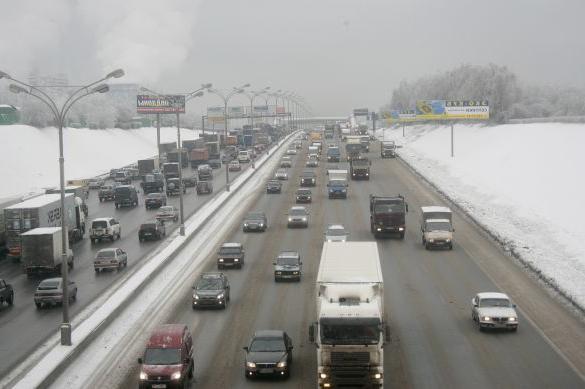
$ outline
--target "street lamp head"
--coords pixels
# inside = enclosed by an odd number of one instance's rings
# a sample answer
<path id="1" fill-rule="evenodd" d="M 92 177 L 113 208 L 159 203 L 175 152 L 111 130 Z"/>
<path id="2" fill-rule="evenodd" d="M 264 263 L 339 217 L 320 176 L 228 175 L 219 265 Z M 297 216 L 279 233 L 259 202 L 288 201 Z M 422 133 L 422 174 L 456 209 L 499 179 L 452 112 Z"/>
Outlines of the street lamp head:
<path id="1" fill-rule="evenodd" d="M 11 77 L 6 73 L 2 71 L 0 71 L 0 79 L 5 78 L 10 79 Z"/>
<path id="2" fill-rule="evenodd" d="M 119 78 L 125 75 L 125 73 L 123 69 L 116 69 L 108 74 L 106 77 L 107 79 L 112 78 Z"/>
<path id="3" fill-rule="evenodd" d="M 10 84 L 9 86 L 9 90 L 13 93 L 17 94 L 20 93 L 30 93 L 26 89 L 18 85 L 14 84 Z"/>
<path id="4" fill-rule="evenodd" d="M 263 91 L 267 91 L 271 89 L 271 88 L 272 87 L 268 86 L 264 88 Z"/>
<path id="5" fill-rule="evenodd" d="M 201 85 L 203 89 L 207 89 L 212 88 L 212 83 L 205 83 L 207 84 L 203 84 Z"/>
<path id="6" fill-rule="evenodd" d="M 105 93 L 109 91 L 109 86 L 106 84 L 101 84 L 91 90 L 91 93 Z"/>
<path id="7" fill-rule="evenodd" d="M 204 95 L 204 91 L 200 91 L 192 95 L 192 97 L 200 97 Z"/>
<path id="8" fill-rule="evenodd" d="M 251 86 L 250 83 L 246 83 L 246 84 L 240 87 L 239 89 L 246 88 Z"/>

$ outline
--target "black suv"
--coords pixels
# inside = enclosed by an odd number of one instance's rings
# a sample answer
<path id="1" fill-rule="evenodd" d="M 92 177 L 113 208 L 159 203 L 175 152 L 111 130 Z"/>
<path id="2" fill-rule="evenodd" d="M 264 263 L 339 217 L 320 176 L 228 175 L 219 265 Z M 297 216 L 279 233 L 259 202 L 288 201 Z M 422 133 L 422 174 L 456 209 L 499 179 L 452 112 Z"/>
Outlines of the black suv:
<path id="1" fill-rule="evenodd" d="M 260 376 L 275 376 L 288 378 L 290 373 L 290 366 L 292 363 L 292 354 L 293 346 L 291 338 L 283 330 L 262 330 L 255 332 L 247 347 L 243 347 L 246 353 L 245 358 L 245 375 L 248 379 Z"/>
<path id="2" fill-rule="evenodd" d="M 259 231 L 264 232 L 268 228 L 266 215 L 262 212 L 249 212 L 244 219 L 243 224 L 243 232 L 255 231 Z"/>
<path id="3" fill-rule="evenodd" d="M 269 193 L 281 193 L 282 191 L 282 182 L 279 180 L 269 180 L 267 183 L 266 188 L 266 192 Z"/>
<path id="4" fill-rule="evenodd" d="M 275 282 L 286 280 L 291 280 L 300 281 L 302 272 L 302 263 L 299 252 L 293 251 L 282 251 L 273 263 L 274 267 L 274 274 Z"/>
<path id="5" fill-rule="evenodd" d="M 203 307 L 219 307 L 225 309 L 227 306 L 230 299 L 230 286 L 227 276 L 222 273 L 217 273 L 209 272 L 201 274 L 201 275 L 196 283 L 193 287 L 192 308 L 195 309 Z"/>
<path id="6" fill-rule="evenodd" d="M 226 267 L 237 267 L 239 270 L 244 264 L 245 251 L 241 243 L 223 243 L 218 252 L 218 256 L 217 263 L 218 269 L 222 269 Z"/>
<path id="7" fill-rule="evenodd" d="M 296 203 L 311 203 L 312 201 L 312 193 L 310 189 L 301 189 L 303 188 L 296 190 Z"/>
<path id="8" fill-rule="evenodd" d="M 112 185 L 103 185 L 99 190 L 98 194 L 99 200 L 100 202 L 107 201 L 111 201 L 115 199 L 114 186 Z"/>
<path id="9" fill-rule="evenodd" d="M 144 199 L 146 209 L 157 208 L 167 205 L 167 200 L 166 196 L 162 193 L 149 193 L 149 194 L 145 196 L 145 201 Z"/>
<path id="10" fill-rule="evenodd" d="M 142 223 L 139 229 L 138 235 L 141 242 L 145 240 L 157 240 L 162 239 L 162 237 L 166 235 L 166 230 L 165 226 L 163 222 L 157 219 L 153 220 Z"/>
<path id="11" fill-rule="evenodd" d="M 138 195 L 136 190 L 134 186 L 130 185 L 120 185 L 114 189 L 114 195 L 115 207 L 118 208 L 124 206 L 129 206 L 133 207 L 138 205 Z"/>
<path id="12" fill-rule="evenodd" d="M 316 186 L 317 178 L 315 173 L 311 171 L 306 171 L 301 174 L 300 181 L 300 186 L 303 187 Z"/>
<path id="13" fill-rule="evenodd" d="M 14 301 L 14 292 L 12 286 L 4 281 L 3 279 L 0 279 L 0 305 L 1 305 L 5 302 L 10 305 L 13 305 Z"/>

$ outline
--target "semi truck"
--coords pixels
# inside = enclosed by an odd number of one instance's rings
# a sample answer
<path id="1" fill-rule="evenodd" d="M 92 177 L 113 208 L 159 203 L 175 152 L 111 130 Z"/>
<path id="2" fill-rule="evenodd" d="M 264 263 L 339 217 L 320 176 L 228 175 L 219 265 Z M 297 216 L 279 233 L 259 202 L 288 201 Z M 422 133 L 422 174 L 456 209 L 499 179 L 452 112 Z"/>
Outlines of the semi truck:
<path id="1" fill-rule="evenodd" d="M 396 146 L 394 141 L 383 141 L 381 144 L 381 150 L 380 152 L 381 158 L 395 158 L 396 156 Z"/>
<path id="2" fill-rule="evenodd" d="M 350 160 L 350 175 L 352 180 L 356 180 L 361 179 L 370 180 L 370 170 L 371 162 L 366 158 L 354 158 Z"/>
<path id="3" fill-rule="evenodd" d="M 421 209 L 421 219 L 420 224 L 422 236 L 422 243 L 427 250 L 431 248 L 447 248 L 451 250 L 453 247 L 453 234 L 454 230 L 452 220 L 452 213 L 450 208 L 442 206 L 423 206 Z"/>
<path id="4" fill-rule="evenodd" d="M 62 240 L 60 227 L 39 227 L 21 234 L 21 261 L 24 273 L 29 277 L 39 274 L 55 273 L 60 274 L 63 261 L 62 254 Z M 67 263 L 70 269 L 73 267 L 74 256 L 72 250 L 66 247 L 67 257 Z"/>
<path id="5" fill-rule="evenodd" d="M 11 258 L 18 259 L 21 255 L 21 234 L 30 230 L 41 227 L 61 227 L 61 216 L 65 214 L 68 231 L 69 242 L 74 242 L 83 239 L 85 232 L 85 216 L 81 208 L 81 200 L 75 198 L 74 194 L 68 193 L 65 196 L 65 211 L 61 209 L 59 194 L 46 194 L 15 204 L 4 209 L 4 215 L 8 253 Z"/>
<path id="6" fill-rule="evenodd" d="M 398 234 L 401 240 L 404 238 L 406 229 L 406 214 L 408 211 L 408 204 L 403 196 L 399 194 L 396 196 L 377 196 L 369 194 L 370 204 L 370 226 L 375 238 L 390 234 Z"/>
<path id="7" fill-rule="evenodd" d="M 346 139 L 346 143 L 345 148 L 347 161 L 350 161 L 359 157 L 359 156 L 362 151 L 362 146 L 361 141 L 359 137 L 352 136 L 348 136 Z"/>
<path id="8" fill-rule="evenodd" d="M 189 155 L 187 151 L 185 150 L 173 150 L 175 151 L 167 152 L 167 162 L 176 163 L 180 162 L 179 161 L 179 151 L 181 154 L 181 164 L 183 168 L 188 167 L 189 163 Z"/>
<path id="9" fill-rule="evenodd" d="M 154 170 L 158 170 L 159 168 L 159 162 L 158 158 L 152 158 L 148 159 L 138 160 L 137 163 L 139 174 L 139 175 L 143 180 L 146 175 L 151 174 L 152 174 Z"/>
<path id="10" fill-rule="evenodd" d="M 207 163 L 209 159 L 209 153 L 207 148 L 197 148 L 192 150 L 191 151 L 189 156 L 191 167 L 192 168 L 196 168 L 200 165 L 203 164 L 207 164 Z"/>
<path id="11" fill-rule="evenodd" d="M 317 355 L 317 387 L 324 388 L 356 387 L 365 388 L 382 388 L 384 381 L 383 347 L 386 341 L 387 331 L 384 309 L 384 285 L 379 255 L 376 242 L 324 242 L 316 282 L 316 320 L 309 328 L 309 341 L 315 344 Z"/>
<path id="12" fill-rule="evenodd" d="M 4 216 L 4 210 L 5 208 L 18 203 L 23 200 L 19 197 L 12 198 L 7 198 L 0 200 L 0 258 L 6 251 L 6 226 Z"/>
<path id="13" fill-rule="evenodd" d="M 72 185 L 65 187 L 65 193 L 69 193 L 74 195 L 76 203 L 82 202 L 80 205 L 85 217 L 87 217 L 89 212 L 86 200 L 88 196 L 88 190 L 86 186 Z M 52 188 L 45 191 L 46 194 L 60 194 L 60 189 L 56 188 Z"/>
<path id="14" fill-rule="evenodd" d="M 163 174 L 166 180 L 170 178 L 175 178 L 179 177 L 179 167 L 178 163 L 174 162 L 163 163 Z"/>

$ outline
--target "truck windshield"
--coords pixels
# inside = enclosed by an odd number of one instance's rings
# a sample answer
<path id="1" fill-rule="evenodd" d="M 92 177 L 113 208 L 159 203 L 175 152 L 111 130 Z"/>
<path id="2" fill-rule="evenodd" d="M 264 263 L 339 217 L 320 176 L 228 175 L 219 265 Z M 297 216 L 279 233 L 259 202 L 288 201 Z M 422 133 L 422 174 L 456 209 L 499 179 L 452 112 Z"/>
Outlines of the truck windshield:
<path id="1" fill-rule="evenodd" d="M 333 187 L 345 187 L 346 183 L 346 181 L 344 180 L 330 180 L 329 184 Z"/>
<path id="2" fill-rule="evenodd" d="M 320 320 L 320 330 L 321 342 L 324 344 L 346 345 L 361 344 L 378 344 L 380 337 L 380 323 L 379 319 L 373 318 L 325 318 Z"/>
<path id="3" fill-rule="evenodd" d="M 426 225 L 426 231 L 451 231 L 451 227 L 449 223 L 447 222 L 427 222 Z"/>
<path id="4" fill-rule="evenodd" d="M 402 201 L 395 201 L 397 202 L 392 202 L 378 203 L 376 204 L 374 209 L 375 213 L 385 213 L 404 212 L 404 205 Z"/>
<path id="5" fill-rule="evenodd" d="M 144 365 L 176 365 L 181 364 L 181 353 L 180 349 L 160 348 L 147 348 L 144 357 Z"/>

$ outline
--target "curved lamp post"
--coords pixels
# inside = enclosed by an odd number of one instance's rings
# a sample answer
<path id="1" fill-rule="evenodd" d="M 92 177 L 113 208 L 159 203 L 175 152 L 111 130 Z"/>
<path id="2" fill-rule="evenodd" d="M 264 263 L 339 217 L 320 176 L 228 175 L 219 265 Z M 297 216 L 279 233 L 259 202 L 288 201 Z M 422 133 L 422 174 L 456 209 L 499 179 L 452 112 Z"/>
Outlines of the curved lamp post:
<path id="1" fill-rule="evenodd" d="M 71 108 L 78 100 L 96 93 L 105 93 L 109 91 L 109 85 L 100 83 L 111 78 L 121 78 L 125 72 L 121 69 L 117 69 L 107 75 L 103 78 L 78 89 L 70 95 L 61 108 L 59 108 L 53 99 L 39 88 L 13 78 L 6 73 L 0 71 L 0 78 L 7 78 L 15 83 L 10 85 L 9 90 L 14 93 L 25 93 L 38 99 L 44 103 L 50 110 L 53 114 L 59 130 L 59 154 L 60 176 L 60 201 L 61 213 L 62 263 L 61 267 L 63 282 L 63 292 L 62 311 L 63 315 L 62 322 L 60 326 L 61 340 L 62 345 L 71 345 L 71 325 L 69 315 L 68 264 L 67 258 L 68 238 L 67 224 L 64 216 L 65 204 L 64 154 L 63 149 L 63 128 L 68 113 Z"/>

